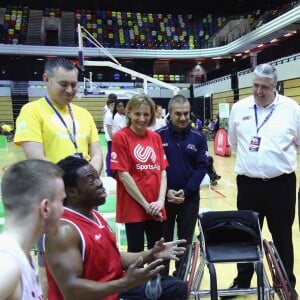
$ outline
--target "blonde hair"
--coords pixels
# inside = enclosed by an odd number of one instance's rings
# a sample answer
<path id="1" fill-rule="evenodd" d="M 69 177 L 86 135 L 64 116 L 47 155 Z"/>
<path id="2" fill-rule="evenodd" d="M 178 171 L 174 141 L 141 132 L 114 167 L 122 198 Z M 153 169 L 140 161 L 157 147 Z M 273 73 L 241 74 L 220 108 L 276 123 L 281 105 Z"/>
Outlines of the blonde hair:
<path id="1" fill-rule="evenodd" d="M 131 124 L 131 120 L 128 116 L 131 110 L 138 108 L 143 104 L 149 106 L 150 110 L 151 116 L 148 126 L 152 126 L 154 124 L 155 120 L 155 104 L 153 100 L 147 95 L 143 94 L 139 95 L 134 95 L 128 102 L 126 106 L 126 125 L 129 127 Z"/>

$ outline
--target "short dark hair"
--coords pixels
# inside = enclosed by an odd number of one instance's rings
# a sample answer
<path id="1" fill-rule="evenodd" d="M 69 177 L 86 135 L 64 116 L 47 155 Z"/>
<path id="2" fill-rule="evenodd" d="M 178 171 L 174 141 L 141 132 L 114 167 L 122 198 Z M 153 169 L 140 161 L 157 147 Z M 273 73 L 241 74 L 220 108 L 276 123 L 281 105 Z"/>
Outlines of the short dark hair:
<path id="1" fill-rule="evenodd" d="M 189 99 L 184 96 L 179 94 L 174 96 L 169 100 L 168 106 L 168 110 L 169 112 L 172 108 L 174 103 L 180 103 L 182 104 L 188 102 L 190 105 Z"/>
<path id="2" fill-rule="evenodd" d="M 108 101 L 111 100 L 116 101 L 117 99 L 117 95 L 113 93 L 110 93 L 108 96 Z"/>
<path id="3" fill-rule="evenodd" d="M 63 57 L 52 57 L 54 58 L 49 58 L 46 62 L 44 69 L 44 73 L 48 75 L 49 76 L 54 76 L 55 73 L 57 69 L 61 67 L 62 68 L 68 71 L 77 70 L 78 73 L 78 70 L 76 66 L 76 65 L 69 60 Z"/>
<path id="4" fill-rule="evenodd" d="M 59 161 L 57 164 L 64 172 L 63 179 L 65 187 L 75 187 L 78 177 L 77 170 L 82 167 L 90 163 L 85 159 L 73 156 L 69 156 Z"/>
<path id="5" fill-rule="evenodd" d="M 115 101 L 117 100 L 112 99 L 108 99 L 106 103 L 108 107 L 110 104 L 117 102 Z"/>

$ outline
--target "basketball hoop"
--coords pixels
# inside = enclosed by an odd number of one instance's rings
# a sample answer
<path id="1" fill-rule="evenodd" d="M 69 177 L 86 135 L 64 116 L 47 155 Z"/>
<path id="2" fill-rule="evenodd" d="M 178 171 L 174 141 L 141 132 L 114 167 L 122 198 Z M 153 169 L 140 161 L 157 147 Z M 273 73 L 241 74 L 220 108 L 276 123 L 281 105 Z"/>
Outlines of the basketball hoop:
<path id="1" fill-rule="evenodd" d="M 143 85 L 144 93 L 148 95 L 148 82 L 156 84 L 159 86 L 163 87 L 172 91 L 174 95 L 178 94 L 179 90 L 177 86 L 159 80 L 144 74 L 135 71 L 126 67 L 123 67 L 111 54 L 107 49 L 102 46 L 100 42 L 93 37 L 85 28 L 78 24 L 78 42 L 79 54 L 78 52 L 80 68 L 84 69 L 85 66 L 104 67 L 109 67 L 117 70 L 131 75 L 131 76 L 139 78 L 143 80 Z M 85 61 L 83 51 L 83 37 L 89 41 L 102 52 L 110 58 L 114 62 L 106 61 Z M 91 77 L 87 80 L 92 84 Z M 82 35 L 82 29 L 85 32 Z M 94 86 L 91 84 L 91 90 Z"/>

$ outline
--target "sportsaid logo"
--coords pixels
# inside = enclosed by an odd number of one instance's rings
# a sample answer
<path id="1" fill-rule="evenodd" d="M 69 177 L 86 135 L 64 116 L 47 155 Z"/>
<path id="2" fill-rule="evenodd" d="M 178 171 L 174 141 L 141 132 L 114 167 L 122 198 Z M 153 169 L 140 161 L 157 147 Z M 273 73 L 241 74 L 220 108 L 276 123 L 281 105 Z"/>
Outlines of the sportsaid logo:
<path id="1" fill-rule="evenodd" d="M 160 166 L 157 164 L 155 164 L 156 160 L 156 155 L 152 147 L 149 146 L 145 147 L 144 147 L 139 144 L 134 148 L 134 156 L 135 156 L 137 160 L 138 160 L 143 164 L 136 164 L 136 165 L 137 170 L 160 170 Z M 152 164 L 146 164 L 147 161 L 151 160 Z"/>
<path id="2" fill-rule="evenodd" d="M 134 154 L 137 159 L 138 160 L 143 163 L 144 163 L 150 159 L 154 164 L 156 160 L 156 156 L 154 151 L 152 147 L 148 146 L 145 148 L 138 144 L 134 149 Z"/>
<path id="3" fill-rule="evenodd" d="M 111 152 L 111 161 L 117 163 L 118 163 L 117 158 L 117 153 L 115 152 Z"/>

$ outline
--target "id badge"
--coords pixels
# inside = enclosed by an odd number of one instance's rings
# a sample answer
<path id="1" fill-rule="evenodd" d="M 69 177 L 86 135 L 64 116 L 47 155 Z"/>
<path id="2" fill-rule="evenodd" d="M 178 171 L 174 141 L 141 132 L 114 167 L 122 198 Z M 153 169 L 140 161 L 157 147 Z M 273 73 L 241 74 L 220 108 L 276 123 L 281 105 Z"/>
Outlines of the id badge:
<path id="1" fill-rule="evenodd" d="M 83 159 L 81 158 L 83 158 L 83 154 L 81 153 L 74 153 L 73 156 L 75 157 Z"/>
<path id="2" fill-rule="evenodd" d="M 250 151 L 254 152 L 258 152 L 259 150 L 261 139 L 261 137 L 253 136 L 255 137 L 252 137 L 250 142 L 249 149 Z"/>

